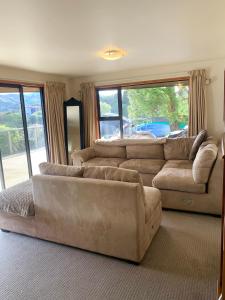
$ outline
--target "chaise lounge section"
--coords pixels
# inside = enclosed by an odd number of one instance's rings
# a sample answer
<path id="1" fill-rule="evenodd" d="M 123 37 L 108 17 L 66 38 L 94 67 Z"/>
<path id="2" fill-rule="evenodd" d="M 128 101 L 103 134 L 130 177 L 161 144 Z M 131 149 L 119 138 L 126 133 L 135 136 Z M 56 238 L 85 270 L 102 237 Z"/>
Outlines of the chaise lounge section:
<path id="1" fill-rule="evenodd" d="M 42 175 L 33 176 L 32 181 L 23 183 L 0 193 L 0 229 L 15 232 L 91 251 L 128 260 L 139 263 L 142 259 L 159 227 L 161 220 L 161 195 L 158 189 L 149 187 L 144 187 L 137 171 L 107 167 L 91 167 L 79 168 L 71 166 L 53 165 L 45 163 L 41 165 Z M 24 189 L 24 191 L 19 198 L 15 197 Z"/>

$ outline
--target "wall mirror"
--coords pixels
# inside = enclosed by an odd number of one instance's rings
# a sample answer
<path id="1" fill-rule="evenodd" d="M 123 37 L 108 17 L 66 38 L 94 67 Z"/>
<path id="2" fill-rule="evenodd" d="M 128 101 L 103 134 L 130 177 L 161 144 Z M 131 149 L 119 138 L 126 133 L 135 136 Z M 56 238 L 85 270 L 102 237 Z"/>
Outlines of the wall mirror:
<path id="1" fill-rule="evenodd" d="M 67 158 L 67 162 L 68 164 L 72 164 L 72 162 L 71 155 L 74 150 L 79 150 L 84 148 L 83 139 L 83 128 L 82 107 L 82 103 L 74 98 L 72 98 L 64 102 L 64 118 L 65 140 L 65 145 Z"/>

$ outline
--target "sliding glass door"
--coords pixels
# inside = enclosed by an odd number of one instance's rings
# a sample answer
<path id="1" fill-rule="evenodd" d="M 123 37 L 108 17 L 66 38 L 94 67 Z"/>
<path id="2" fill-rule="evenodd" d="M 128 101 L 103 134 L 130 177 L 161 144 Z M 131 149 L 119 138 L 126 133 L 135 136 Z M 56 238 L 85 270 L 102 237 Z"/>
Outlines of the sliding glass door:
<path id="1" fill-rule="evenodd" d="M 16 184 L 29 178 L 28 164 L 27 160 L 25 138 L 24 133 L 23 120 L 21 106 L 20 92 L 19 88 L 7 87 L 0 87 L 0 145 L 2 161 L 2 167 L 4 171 L 3 177 L 4 175 L 5 186 L 8 187 Z"/>
<path id="2" fill-rule="evenodd" d="M 38 164 L 43 161 L 47 160 L 44 118 L 43 101 L 42 90 L 40 87 L 36 88 L 17 85 L 6 85 L 0 84 L 0 180 L 0 189 L 7 188 L 28 179 L 34 174 L 38 173 Z"/>

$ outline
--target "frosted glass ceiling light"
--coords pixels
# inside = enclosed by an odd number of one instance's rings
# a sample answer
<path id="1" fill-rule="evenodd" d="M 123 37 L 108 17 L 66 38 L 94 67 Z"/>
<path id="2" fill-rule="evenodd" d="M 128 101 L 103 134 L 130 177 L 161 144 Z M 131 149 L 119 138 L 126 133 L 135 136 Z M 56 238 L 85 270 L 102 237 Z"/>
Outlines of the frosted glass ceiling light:
<path id="1" fill-rule="evenodd" d="M 107 49 L 101 52 L 100 55 L 103 59 L 107 60 L 111 60 L 111 61 L 120 59 L 121 58 L 127 54 L 127 52 L 125 50 L 117 48 L 111 48 Z"/>

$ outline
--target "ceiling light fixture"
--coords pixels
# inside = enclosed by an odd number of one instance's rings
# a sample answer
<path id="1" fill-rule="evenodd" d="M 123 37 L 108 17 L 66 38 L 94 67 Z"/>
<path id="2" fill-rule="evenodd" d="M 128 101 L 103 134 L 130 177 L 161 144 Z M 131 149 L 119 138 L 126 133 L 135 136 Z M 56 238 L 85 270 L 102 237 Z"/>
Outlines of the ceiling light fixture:
<path id="1" fill-rule="evenodd" d="M 107 49 L 101 52 L 100 55 L 103 59 L 107 60 L 111 60 L 111 61 L 120 59 L 121 58 L 127 54 L 127 52 L 125 50 L 117 48 L 111 48 Z"/>

